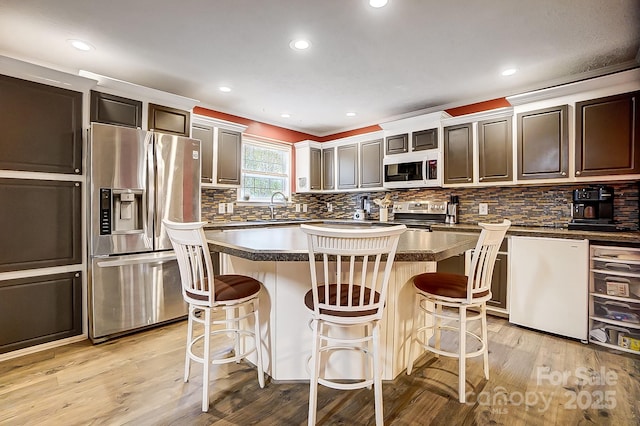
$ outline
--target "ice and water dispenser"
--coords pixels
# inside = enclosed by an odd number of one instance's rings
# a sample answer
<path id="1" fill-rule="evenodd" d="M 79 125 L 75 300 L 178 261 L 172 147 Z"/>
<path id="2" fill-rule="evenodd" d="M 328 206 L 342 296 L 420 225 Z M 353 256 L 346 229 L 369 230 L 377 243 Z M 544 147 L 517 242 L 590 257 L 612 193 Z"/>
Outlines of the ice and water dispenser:
<path id="1" fill-rule="evenodd" d="M 101 200 L 100 207 L 100 235 L 107 235 L 114 234 L 144 232 L 144 191 L 137 189 L 123 189 L 101 188 L 100 193 Z"/>

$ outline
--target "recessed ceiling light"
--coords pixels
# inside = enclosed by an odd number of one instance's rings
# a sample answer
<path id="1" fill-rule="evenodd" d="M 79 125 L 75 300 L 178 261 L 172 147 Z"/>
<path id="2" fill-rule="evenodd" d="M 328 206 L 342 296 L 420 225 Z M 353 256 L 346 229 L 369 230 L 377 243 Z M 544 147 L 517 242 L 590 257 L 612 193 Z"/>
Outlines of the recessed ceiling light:
<path id="1" fill-rule="evenodd" d="M 75 48 L 79 50 L 86 51 L 88 51 L 94 49 L 92 45 L 86 42 L 80 40 L 74 39 L 68 40 L 68 42 Z"/>
<path id="2" fill-rule="evenodd" d="M 377 8 L 384 7 L 388 2 L 388 0 L 369 0 L 369 3 L 371 7 Z"/>
<path id="3" fill-rule="evenodd" d="M 230 92 L 231 90 L 232 89 L 226 86 L 220 86 L 219 89 L 222 92 Z"/>
<path id="4" fill-rule="evenodd" d="M 290 114 L 286 113 L 282 113 L 281 116 L 283 118 L 290 118 L 291 116 Z"/>
<path id="5" fill-rule="evenodd" d="M 346 116 L 351 117 L 356 116 L 356 113 L 354 112 L 348 112 L 347 111 Z"/>
<path id="6" fill-rule="evenodd" d="M 295 50 L 304 50 L 308 49 L 311 45 L 311 43 L 307 40 L 301 39 L 297 39 L 299 40 L 292 40 L 290 43 L 290 48 L 294 49 Z"/>
<path id="7" fill-rule="evenodd" d="M 510 76 L 516 73 L 517 71 L 517 69 L 515 68 L 510 68 L 503 70 L 501 74 L 503 75 L 501 76 Z"/>

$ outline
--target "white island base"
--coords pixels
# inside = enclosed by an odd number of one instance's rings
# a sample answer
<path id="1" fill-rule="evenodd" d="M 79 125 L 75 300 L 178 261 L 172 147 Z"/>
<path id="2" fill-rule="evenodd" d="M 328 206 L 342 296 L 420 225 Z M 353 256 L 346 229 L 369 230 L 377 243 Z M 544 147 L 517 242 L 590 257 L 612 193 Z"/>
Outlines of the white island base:
<path id="1" fill-rule="evenodd" d="M 308 262 L 298 261 L 256 261 L 225 254 L 221 254 L 221 269 L 224 274 L 241 274 L 253 277 L 263 283 L 264 287 L 260 294 L 260 304 L 261 326 L 264 345 L 263 352 L 263 361 L 266 373 L 276 381 L 309 381 L 308 362 L 311 351 L 312 333 L 309 327 L 310 315 L 303 301 L 305 293 L 311 288 L 310 274 Z M 403 262 L 395 261 L 390 281 L 387 304 L 381 326 L 381 359 L 383 367 L 382 379 L 391 380 L 398 376 L 406 367 L 408 360 L 414 298 L 414 291 L 410 279 L 414 275 L 425 272 L 435 272 L 436 262 L 423 261 L 415 262 Z M 363 376 L 363 357 L 358 351 L 341 351 L 331 355 L 326 361 L 327 369 L 324 376 L 334 378 L 357 379 Z"/>

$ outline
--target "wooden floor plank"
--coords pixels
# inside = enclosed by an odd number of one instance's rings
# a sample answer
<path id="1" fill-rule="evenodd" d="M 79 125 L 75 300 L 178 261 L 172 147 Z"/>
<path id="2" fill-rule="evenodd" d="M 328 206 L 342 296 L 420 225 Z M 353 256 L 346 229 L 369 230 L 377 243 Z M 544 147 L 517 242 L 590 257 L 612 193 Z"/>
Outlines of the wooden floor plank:
<path id="1" fill-rule="evenodd" d="M 210 388 L 210 411 L 201 413 L 201 366 L 194 364 L 188 383 L 182 380 L 186 324 L 182 322 L 142 332 L 97 345 L 81 342 L 0 362 L 0 425 L 60 424 L 69 425 L 103 424 L 134 425 L 306 425 L 309 389 L 308 383 L 276 383 L 268 379 L 264 390 L 258 386 L 255 367 L 245 362 L 213 367 Z M 418 358 L 411 376 L 401 373 L 395 380 L 383 382 L 385 423 L 391 425 L 538 425 L 559 424 L 636 425 L 640 418 L 640 360 L 636 357 L 511 325 L 503 319 L 491 318 L 489 322 L 490 380 L 484 379 L 481 358 L 468 360 L 467 391 L 472 393 L 466 404 L 459 404 L 457 397 L 457 360 L 426 353 Z M 317 424 L 371 425 L 375 422 L 372 390 L 340 391 L 319 386 Z M 607 391 L 616 406 L 612 408 L 585 406 L 585 401 Z M 555 374 L 569 374 L 566 382 L 558 383 L 548 378 Z M 571 401 L 571 392 L 582 397 L 583 401 Z M 606 376 L 613 374 L 617 380 L 606 382 Z M 529 401 L 518 400 L 519 395 L 529 396 Z M 542 396 L 550 401 L 548 406 L 543 405 Z"/>

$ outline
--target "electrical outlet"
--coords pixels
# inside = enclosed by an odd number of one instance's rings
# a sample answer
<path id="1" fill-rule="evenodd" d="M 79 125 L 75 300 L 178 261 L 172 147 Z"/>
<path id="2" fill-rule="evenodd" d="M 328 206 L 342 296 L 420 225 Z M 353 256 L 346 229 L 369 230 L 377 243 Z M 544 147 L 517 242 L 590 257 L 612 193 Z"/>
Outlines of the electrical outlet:
<path id="1" fill-rule="evenodd" d="M 226 210 L 227 208 L 227 213 L 233 213 L 234 209 L 234 203 L 232 202 L 228 203 L 227 202 Z"/>
<path id="2" fill-rule="evenodd" d="M 302 205 L 303 209 L 303 212 L 306 213 L 307 213 L 308 209 L 308 205 L 306 203 Z"/>
<path id="3" fill-rule="evenodd" d="M 328 212 L 332 212 L 333 210 L 333 208 L 332 203 L 328 203 L 326 204 L 327 210 Z"/>
<path id="4" fill-rule="evenodd" d="M 221 203 L 219 204 L 219 208 L 218 210 L 219 214 L 224 214 L 225 212 L 225 203 Z"/>
<path id="5" fill-rule="evenodd" d="M 301 211 L 301 207 L 300 203 L 296 203 L 295 206 L 295 212 L 298 213 Z"/>
<path id="6" fill-rule="evenodd" d="M 486 203 L 480 203 L 479 206 L 479 215 L 488 215 L 488 204 Z"/>

